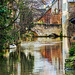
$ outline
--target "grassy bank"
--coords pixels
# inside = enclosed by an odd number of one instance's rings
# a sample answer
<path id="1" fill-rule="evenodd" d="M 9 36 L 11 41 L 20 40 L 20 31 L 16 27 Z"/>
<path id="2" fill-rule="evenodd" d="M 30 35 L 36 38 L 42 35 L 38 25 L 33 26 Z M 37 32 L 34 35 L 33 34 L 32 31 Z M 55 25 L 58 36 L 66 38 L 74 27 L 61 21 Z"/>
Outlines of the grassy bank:
<path id="1" fill-rule="evenodd" d="M 65 68 L 69 70 L 75 70 L 75 41 L 73 44 L 72 42 L 72 47 L 69 51 L 69 59 L 67 59 L 65 60 L 66 64 L 65 63 Z"/>

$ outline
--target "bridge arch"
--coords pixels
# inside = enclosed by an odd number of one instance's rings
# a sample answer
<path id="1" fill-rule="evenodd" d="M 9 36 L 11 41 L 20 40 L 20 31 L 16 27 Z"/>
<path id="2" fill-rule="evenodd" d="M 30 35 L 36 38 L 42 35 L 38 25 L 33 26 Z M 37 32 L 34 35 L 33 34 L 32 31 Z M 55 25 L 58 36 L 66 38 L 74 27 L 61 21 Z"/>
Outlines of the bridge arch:
<path id="1" fill-rule="evenodd" d="M 52 34 L 53 33 L 59 35 L 60 35 L 61 31 L 61 25 L 57 24 L 35 24 L 33 28 L 30 29 L 37 34 L 39 35 L 37 36 L 48 36 Z"/>

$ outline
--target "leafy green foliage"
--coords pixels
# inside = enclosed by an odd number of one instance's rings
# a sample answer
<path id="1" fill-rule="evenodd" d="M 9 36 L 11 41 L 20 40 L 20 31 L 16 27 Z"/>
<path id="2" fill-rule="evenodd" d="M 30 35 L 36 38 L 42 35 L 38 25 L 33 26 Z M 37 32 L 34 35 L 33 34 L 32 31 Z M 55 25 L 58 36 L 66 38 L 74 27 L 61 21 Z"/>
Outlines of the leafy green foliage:
<path id="1" fill-rule="evenodd" d="M 68 60 L 67 58 L 65 62 L 67 62 L 65 64 L 65 68 L 69 70 L 75 69 L 75 42 L 72 44 L 73 46 L 69 51 L 70 56 Z"/>
<path id="2" fill-rule="evenodd" d="M 75 43 L 73 43 L 73 47 L 71 48 L 69 52 L 70 56 L 75 56 Z"/>
<path id="3" fill-rule="evenodd" d="M 66 59 L 65 63 L 66 61 L 65 66 L 65 68 L 68 69 L 75 69 L 75 60 L 70 59 Z"/>
<path id="4" fill-rule="evenodd" d="M 5 29 L 8 25 L 10 21 L 9 16 L 10 14 L 11 16 L 11 11 L 9 10 L 7 6 L 7 2 L 5 3 L 4 3 L 6 1 L 3 0 L 2 3 L 0 1 L 0 49 L 4 49 L 4 46 L 3 46 L 6 41 L 8 38 L 8 34 L 9 28 Z M 4 2 L 3 2 L 3 1 L 4 1 Z"/>
<path id="5" fill-rule="evenodd" d="M 10 17 L 12 16 L 12 12 L 13 10 L 11 5 L 11 7 L 8 5 L 12 4 L 13 2 L 14 1 L 16 0 L 2 0 L 0 2 L 0 50 L 4 49 L 5 48 L 4 44 L 8 42 L 10 39 L 11 41 L 11 32 L 10 34 L 14 21 L 15 17 Z M 9 4 L 9 3 L 10 3 L 11 4 Z"/>
<path id="6" fill-rule="evenodd" d="M 15 28 L 14 22 L 15 22 L 19 15 L 16 17 L 16 13 L 17 9 L 16 10 L 13 6 L 14 1 L 16 3 L 19 9 L 20 17 L 21 21 L 20 19 L 21 23 L 20 21 L 21 24 L 20 25 L 22 33 L 24 29 L 24 31 L 26 31 L 26 27 L 27 27 L 29 31 L 30 29 L 33 25 L 32 21 L 33 21 L 32 11 L 29 9 L 27 2 L 24 4 L 24 0 L 17 0 L 19 1 L 13 0 L 1 0 L 0 3 L 0 50 L 4 49 L 5 47 L 5 43 L 10 42 L 10 43 L 14 40 L 18 39 L 18 35 L 19 37 L 18 32 L 19 30 Z M 14 13 L 12 16 L 13 11 Z"/>

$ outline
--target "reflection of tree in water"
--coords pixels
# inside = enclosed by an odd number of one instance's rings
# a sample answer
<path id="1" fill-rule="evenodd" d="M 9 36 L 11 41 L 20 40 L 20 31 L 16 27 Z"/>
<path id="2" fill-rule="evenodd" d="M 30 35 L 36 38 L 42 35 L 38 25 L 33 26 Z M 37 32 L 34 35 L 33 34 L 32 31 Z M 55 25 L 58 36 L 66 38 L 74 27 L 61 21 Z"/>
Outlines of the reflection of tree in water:
<path id="1" fill-rule="evenodd" d="M 30 55 L 32 54 L 30 52 L 27 58 L 26 55 L 22 52 L 20 52 L 20 56 L 19 57 L 19 53 L 16 52 L 12 53 L 14 52 L 11 53 L 9 59 L 10 57 L 9 61 L 10 59 L 10 70 L 14 72 L 15 73 L 18 68 L 17 69 L 17 65 L 18 67 L 17 62 L 20 62 L 21 63 L 20 67 L 21 65 L 20 71 L 21 69 L 21 75 L 29 75 L 29 72 L 32 73 L 34 64 L 34 56 Z M 15 65 L 15 66 L 14 67 L 14 65 Z"/>
<path id="2" fill-rule="evenodd" d="M 26 55 L 22 53 L 21 54 L 21 67 L 22 75 L 29 75 L 30 72 L 32 74 L 34 63 L 34 56 L 31 56 L 30 52 L 27 58 Z"/>
<path id="3" fill-rule="evenodd" d="M 5 57 L 1 56 L 0 57 L 0 75 L 10 75 L 12 73 L 8 71 L 8 67 L 7 60 Z"/>
<path id="4" fill-rule="evenodd" d="M 16 75 L 17 68 L 18 56 L 17 52 L 12 52 L 11 54 L 10 52 L 9 58 L 9 62 L 10 72 L 16 73 L 14 74 Z"/>
<path id="5" fill-rule="evenodd" d="M 14 75 L 18 75 L 17 71 L 18 73 L 18 68 L 19 70 L 20 69 L 21 73 L 20 71 L 21 75 L 29 75 L 29 73 L 32 73 L 34 64 L 34 56 L 30 55 L 32 54 L 30 52 L 29 55 L 26 57 L 25 53 L 24 53 L 19 50 L 14 51 L 16 52 L 12 52 L 8 55 L 10 56 L 6 58 L 7 57 L 0 56 L 0 75 L 9 75 L 13 74 Z M 19 68 L 18 64 L 19 62 L 20 64 L 20 68 Z"/>

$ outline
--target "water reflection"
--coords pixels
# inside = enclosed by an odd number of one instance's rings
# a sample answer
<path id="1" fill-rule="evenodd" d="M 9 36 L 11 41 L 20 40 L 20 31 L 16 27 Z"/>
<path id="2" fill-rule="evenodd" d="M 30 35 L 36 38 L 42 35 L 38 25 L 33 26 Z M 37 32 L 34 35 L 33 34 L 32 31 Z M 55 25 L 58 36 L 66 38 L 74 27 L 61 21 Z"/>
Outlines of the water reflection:
<path id="1" fill-rule="evenodd" d="M 68 40 L 67 38 L 63 39 L 63 43 L 60 39 L 60 38 L 55 39 L 47 38 L 39 38 L 34 41 L 25 41 L 23 40 L 20 46 L 19 44 L 17 47 L 17 49 L 4 50 L 7 51 L 6 54 L 5 53 L 3 57 L 0 57 L 0 75 L 63 75 L 65 73 L 64 66 L 65 60 L 68 56 L 68 51 L 69 47 L 68 44 Z"/>
<path id="2" fill-rule="evenodd" d="M 21 50 L 20 44 L 17 48 L 18 49 L 10 49 L 8 53 L 5 54 L 3 58 L 1 56 L 0 62 L 0 66 L 1 70 L 0 71 L 0 75 L 28 75 L 32 74 L 34 63 L 34 56 L 30 55 L 32 54 L 30 52 L 26 58 L 26 56 L 24 52 L 22 51 Z"/>
<path id="3" fill-rule="evenodd" d="M 62 63 L 63 65 L 62 56 L 62 51 L 61 46 L 61 42 L 57 42 L 59 43 L 56 43 L 53 45 L 41 47 L 41 52 L 42 56 L 46 59 L 45 60 L 49 62 L 49 65 L 47 65 L 44 71 L 45 72 L 46 71 L 50 71 L 45 73 L 45 74 L 50 75 L 50 74 L 53 75 L 62 75 L 63 73 L 62 69 L 63 69 Z M 46 65 L 46 64 L 45 63 L 45 65 Z"/>

